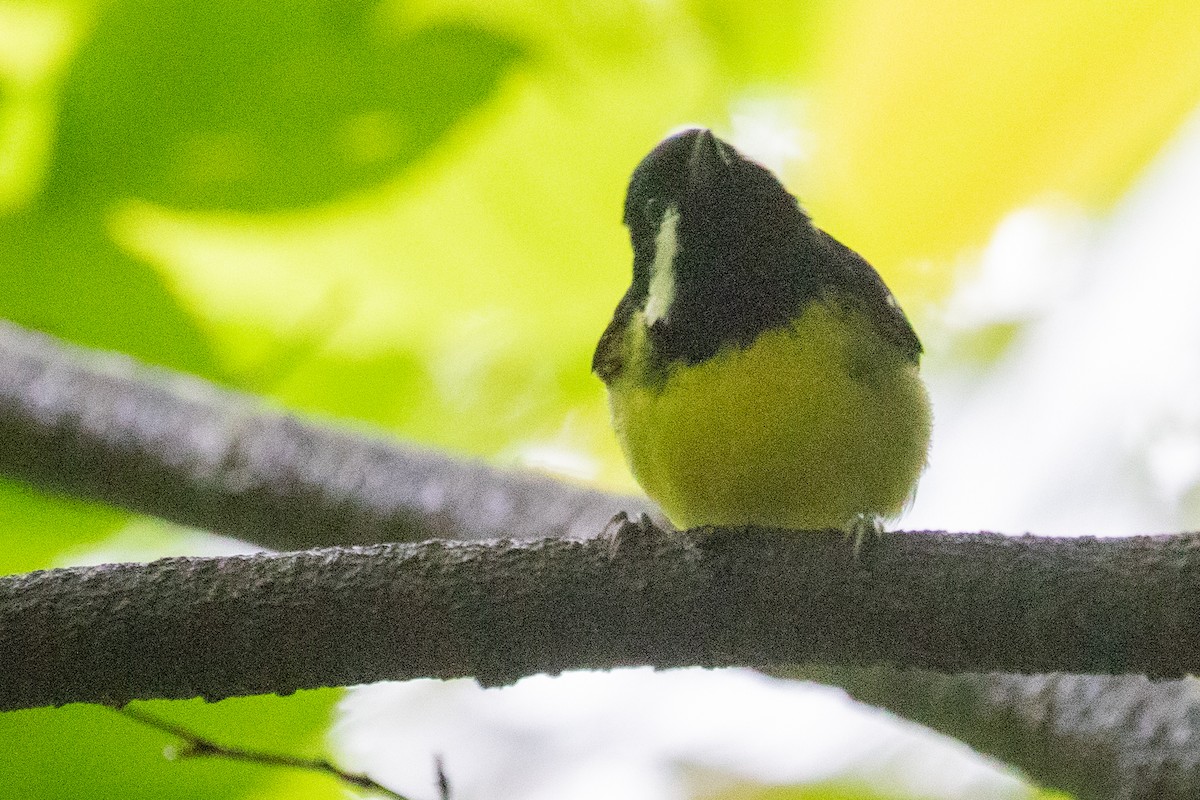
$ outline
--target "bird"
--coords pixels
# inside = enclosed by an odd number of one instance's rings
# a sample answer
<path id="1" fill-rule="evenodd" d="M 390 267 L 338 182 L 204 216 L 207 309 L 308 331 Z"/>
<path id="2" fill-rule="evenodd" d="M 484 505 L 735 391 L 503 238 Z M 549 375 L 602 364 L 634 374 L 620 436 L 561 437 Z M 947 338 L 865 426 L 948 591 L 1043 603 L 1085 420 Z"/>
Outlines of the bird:
<path id="1" fill-rule="evenodd" d="M 896 518 L 910 504 L 926 462 L 932 428 L 931 404 L 918 367 L 923 348 L 908 318 L 875 269 L 863 258 L 819 228 L 774 174 L 704 128 L 690 128 L 660 141 L 632 172 L 623 211 L 633 250 L 633 278 L 599 340 L 591 368 L 606 385 L 612 426 L 634 478 L 675 527 L 753 526 L 802 530 L 833 529 L 854 535 L 856 552 L 865 532 L 882 533 L 882 521 Z"/>

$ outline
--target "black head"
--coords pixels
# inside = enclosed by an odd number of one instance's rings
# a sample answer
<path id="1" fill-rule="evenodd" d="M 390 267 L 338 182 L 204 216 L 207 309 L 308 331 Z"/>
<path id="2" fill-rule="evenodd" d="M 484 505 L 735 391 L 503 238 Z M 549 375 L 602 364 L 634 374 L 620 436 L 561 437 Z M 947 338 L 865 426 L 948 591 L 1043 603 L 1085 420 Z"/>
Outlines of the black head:
<path id="1" fill-rule="evenodd" d="M 626 195 L 624 221 L 636 241 L 639 235 L 656 231 L 666 205 L 673 203 L 697 212 L 716 211 L 721 204 L 731 213 L 745 213 L 756 210 L 753 206 L 776 206 L 795 212 L 800 211 L 796 201 L 767 169 L 745 158 L 730 145 L 714 136 L 709 129 L 695 128 L 674 135 L 660 142 L 634 169 Z"/>
<path id="2" fill-rule="evenodd" d="M 596 350 L 592 368 L 607 382 L 625 369 L 624 338 L 630 324 L 644 325 L 650 349 L 648 366 L 661 380 L 675 363 L 702 363 L 727 346 L 747 347 L 764 331 L 790 324 L 810 300 L 832 295 L 866 313 L 881 335 L 915 363 L 922 349 L 911 325 L 874 269 L 860 256 L 817 228 L 774 176 L 704 129 L 691 129 L 664 140 L 643 159 L 633 173 L 626 198 L 624 220 L 630 232 L 634 253 L 633 280 Z"/>
<path id="3" fill-rule="evenodd" d="M 689 363 L 701 362 L 726 344 L 748 345 L 761 331 L 787 322 L 817 289 L 819 260 L 813 257 L 815 230 L 797 202 L 768 170 L 746 158 L 706 129 L 692 129 L 663 140 L 635 169 L 627 192 L 624 220 L 629 229 L 635 253 L 632 292 L 637 310 L 643 311 L 656 355 L 666 362 L 681 359 Z"/>

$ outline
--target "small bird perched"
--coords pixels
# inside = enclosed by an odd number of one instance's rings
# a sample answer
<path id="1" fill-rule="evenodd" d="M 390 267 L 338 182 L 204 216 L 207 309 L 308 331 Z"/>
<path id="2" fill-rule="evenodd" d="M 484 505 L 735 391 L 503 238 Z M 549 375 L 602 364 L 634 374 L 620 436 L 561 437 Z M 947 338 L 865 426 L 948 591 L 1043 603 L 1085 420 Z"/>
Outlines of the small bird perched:
<path id="1" fill-rule="evenodd" d="M 800 529 L 838 528 L 861 537 L 864 524 L 876 529 L 880 520 L 901 514 L 925 465 L 932 414 L 919 372 L 920 342 L 902 310 L 875 270 L 862 258 L 817 227 L 775 177 L 705 129 L 692 129 L 665 139 L 633 171 L 623 212 L 634 250 L 633 279 L 596 349 L 592 368 L 607 385 L 613 426 L 635 478 L 677 527 L 754 525 Z"/>

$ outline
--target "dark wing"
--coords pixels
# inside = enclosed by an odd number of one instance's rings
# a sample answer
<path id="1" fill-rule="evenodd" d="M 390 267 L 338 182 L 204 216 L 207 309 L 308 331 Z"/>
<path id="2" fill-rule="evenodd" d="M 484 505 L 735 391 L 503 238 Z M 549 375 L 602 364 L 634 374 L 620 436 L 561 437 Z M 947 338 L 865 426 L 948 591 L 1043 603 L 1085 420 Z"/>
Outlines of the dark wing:
<path id="1" fill-rule="evenodd" d="M 900 306 L 875 269 L 862 257 L 823 231 L 817 229 L 819 246 L 824 250 L 825 262 L 833 272 L 829 277 L 830 282 L 845 289 L 848 296 L 857 299 L 863 309 L 875 323 L 880 334 L 901 349 L 908 360 L 916 363 L 922 351 L 922 347 L 918 337 Z"/>
<path id="2" fill-rule="evenodd" d="M 624 336 L 637 302 L 633 295 L 635 290 L 631 286 L 619 303 L 610 322 L 601 336 L 593 357 L 592 370 L 607 384 L 617 377 L 624 367 Z"/>

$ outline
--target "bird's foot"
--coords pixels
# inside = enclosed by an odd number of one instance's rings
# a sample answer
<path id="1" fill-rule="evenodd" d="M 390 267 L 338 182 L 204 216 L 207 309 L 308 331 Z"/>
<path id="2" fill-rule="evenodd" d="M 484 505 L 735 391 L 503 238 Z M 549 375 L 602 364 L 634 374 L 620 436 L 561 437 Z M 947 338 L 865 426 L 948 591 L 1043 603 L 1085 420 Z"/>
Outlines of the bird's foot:
<path id="1" fill-rule="evenodd" d="M 859 560 L 863 553 L 868 551 L 881 540 L 884 534 L 884 530 L 881 518 L 875 514 L 865 513 L 858 513 L 851 521 L 844 533 L 844 540 L 851 543 L 853 557 L 855 561 Z"/>
<path id="2" fill-rule="evenodd" d="M 620 550 L 637 541 L 660 532 L 646 512 L 640 513 L 635 521 L 624 511 L 620 511 L 611 518 L 601 535 L 610 540 L 610 551 L 614 555 Z"/>

